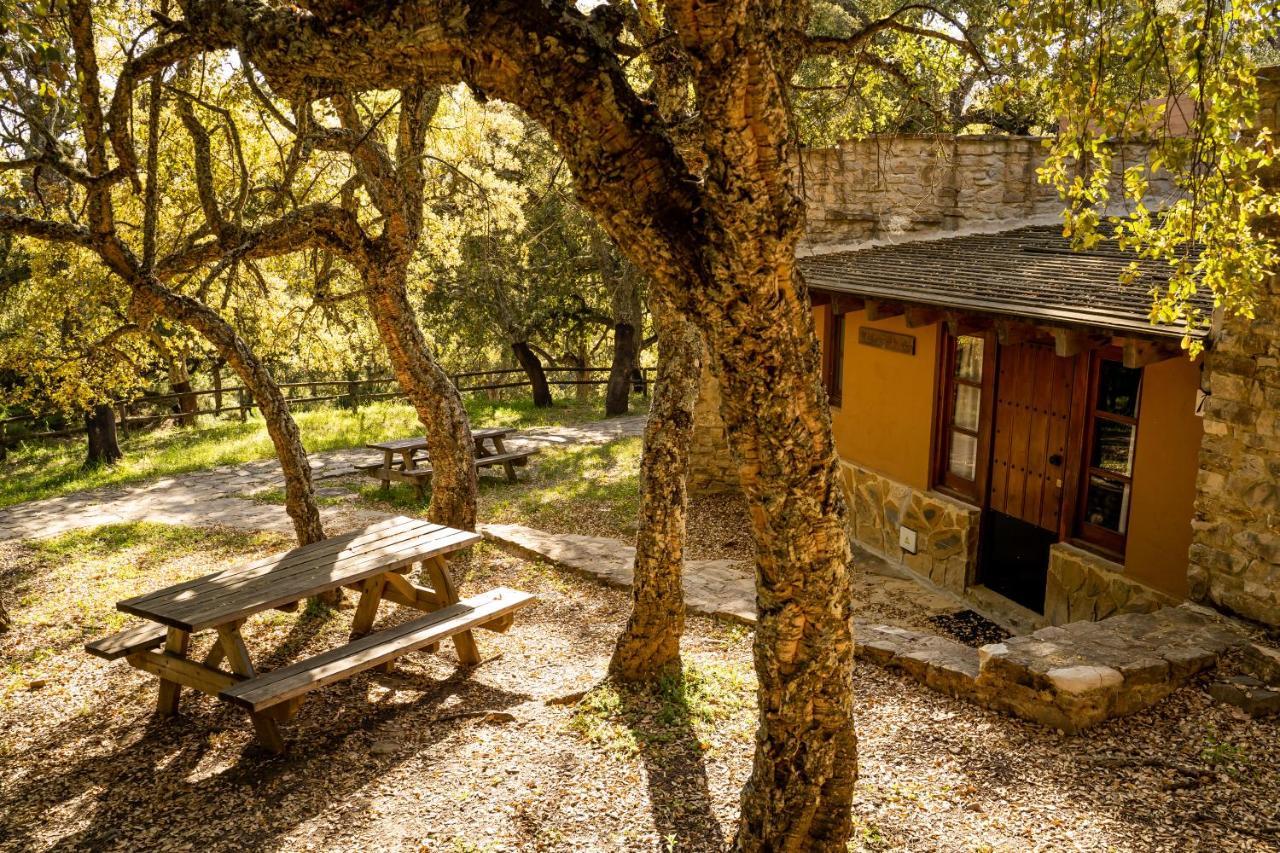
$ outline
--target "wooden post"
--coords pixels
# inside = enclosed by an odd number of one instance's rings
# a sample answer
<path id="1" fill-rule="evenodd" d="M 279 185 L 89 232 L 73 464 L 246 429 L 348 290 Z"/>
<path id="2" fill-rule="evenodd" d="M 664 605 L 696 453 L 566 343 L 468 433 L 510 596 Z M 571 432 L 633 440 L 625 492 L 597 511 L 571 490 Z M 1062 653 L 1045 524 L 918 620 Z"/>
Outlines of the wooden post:
<path id="1" fill-rule="evenodd" d="M 221 365 L 220 360 L 215 359 L 212 364 L 211 369 L 214 395 L 214 402 L 215 416 L 219 416 L 223 401 L 222 388 Z"/>
<path id="2" fill-rule="evenodd" d="M 247 678 L 254 677 L 255 671 L 237 624 L 218 626 L 219 641 L 227 661 L 233 672 Z M 277 754 L 284 752 L 284 743 L 274 719 L 264 714 L 251 712 L 250 716 L 254 725 L 257 736 L 265 748 Z"/>
<path id="3" fill-rule="evenodd" d="M 128 407 L 126 403 L 122 401 L 119 405 L 119 416 L 118 421 L 121 432 L 126 436 L 129 434 L 128 417 Z"/>
<path id="4" fill-rule="evenodd" d="M 181 687 L 178 682 L 162 678 L 160 683 L 157 706 L 157 711 L 160 715 L 168 717 L 176 715 L 178 711 Z M 189 633 L 176 628 L 168 627 L 164 650 L 166 654 L 182 658 L 186 657 L 190 639 Z"/>

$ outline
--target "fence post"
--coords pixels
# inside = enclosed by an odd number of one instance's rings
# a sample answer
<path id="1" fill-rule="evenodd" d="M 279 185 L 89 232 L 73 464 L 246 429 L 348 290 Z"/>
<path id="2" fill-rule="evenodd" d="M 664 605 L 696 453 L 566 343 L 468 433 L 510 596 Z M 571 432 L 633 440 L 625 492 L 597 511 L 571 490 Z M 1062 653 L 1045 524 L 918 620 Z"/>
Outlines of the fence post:
<path id="1" fill-rule="evenodd" d="M 129 433 L 128 420 L 128 408 L 126 402 L 119 402 L 119 424 L 121 432 L 127 437 Z"/>
<path id="2" fill-rule="evenodd" d="M 247 390 L 242 387 L 237 390 L 237 397 L 239 418 L 243 423 L 247 418 L 247 408 L 251 403 Z"/>

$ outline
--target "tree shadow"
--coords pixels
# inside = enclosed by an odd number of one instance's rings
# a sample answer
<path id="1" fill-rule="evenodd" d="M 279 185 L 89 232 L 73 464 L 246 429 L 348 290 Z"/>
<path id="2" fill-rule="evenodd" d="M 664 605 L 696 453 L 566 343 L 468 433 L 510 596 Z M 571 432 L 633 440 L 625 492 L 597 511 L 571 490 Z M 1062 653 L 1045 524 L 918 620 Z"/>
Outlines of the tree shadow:
<path id="1" fill-rule="evenodd" d="M 724 847 L 723 830 L 716 816 L 708 782 L 702 741 L 694 727 L 692 710 L 684 669 L 682 665 L 651 687 L 619 687 L 622 717 L 638 745 L 645 772 L 654 824 L 664 843 L 674 843 L 674 850 L 721 851 Z"/>
<path id="2" fill-rule="evenodd" d="M 33 753 L 49 752 L 69 742 L 84 745 L 75 761 L 49 764 L 6 789 L 0 815 L 0 838 L 7 849 L 140 849 L 172 843 L 202 849 L 267 849 L 302 823 L 336 808 L 347 810 L 368 805 L 370 785 L 424 748 L 405 741 L 390 753 L 375 752 L 365 761 L 351 761 L 352 741 L 358 754 L 368 753 L 363 741 L 388 728 L 413 731 L 471 712 L 505 709 L 528 701 L 529 695 L 504 690 L 470 679 L 475 667 L 458 667 L 444 679 L 400 671 L 392 675 L 366 673 L 313 694 L 318 700 L 283 727 L 289 751 L 282 756 L 266 752 L 250 737 L 238 755 L 219 748 L 220 741 L 253 732 L 247 716 L 228 705 L 184 691 L 180 716 L 164 719 L 144 710 L 151 702 L 125 700 L 137 712 L 126 718 L 118 717 L 118 693 L 64 722 L 42 742 L 27 746 Z M 51 843 L 39 836 L 54 800 L 56 810 L 75 814 L 76 829 Z M 378 699 L 365 699 L 370 684 L 421 691 L 412 701 L 393 701 L 394 689 Z M 128 742 L 116 748 L 97 749 L 114 730 Z M 447 702 L 452 713 L 442 718 L 438 711 Z M 156 685 L 149 678 L 144 688 L 151 695 Z"/>

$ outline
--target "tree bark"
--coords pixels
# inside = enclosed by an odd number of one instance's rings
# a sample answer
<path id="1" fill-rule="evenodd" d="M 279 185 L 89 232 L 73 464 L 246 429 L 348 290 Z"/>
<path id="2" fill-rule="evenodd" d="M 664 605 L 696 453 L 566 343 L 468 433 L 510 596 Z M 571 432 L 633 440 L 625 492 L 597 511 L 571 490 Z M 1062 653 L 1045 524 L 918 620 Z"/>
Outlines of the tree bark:
<path id="1" fill-rule="evenodd" d="M 177 399 L 177 408 L 179 413 L 178 423 L 183 426 L 194 426 L 196 422 L 196 413 L 198 409 L 198 397 L 194 394 L 189 372 L 183 356 L 175 356 L 170 359 L 169 367 L 170 385 L 173 392 L 179 395 Z"/>
<path id="2" fill-rule="evenodd" d="M 115 412 L 110 403 L 97 404 L 90 412 L 85 413 L 85 419 L 87 438 L 87 453 L 84 467 L 89 468 L 113 464 L 121 459 L 123 455 L 118 443 Z"/>
<path id="3" fill-rule="evenodd" d="M 543 408 L 549 408 L 553 406 L 553 398 L 542 363 L 526 342 L 522 341 L 513 341 L 511 345 L 514 355 L 524 370 L 531 384 L 534 407 Z"/>
<path id="4" fill-rule="evenodd" d="M 136 274 L 122 245 L 112 241 L 100 249 L 105 261 L 132 285 L 134 310 L 160 315 L 189 326 L 204 337 L 240 378 L 245 388 L 250 391 L 261 414 L 279 460 L 285 483 L 286 510 L 292 521 L 299 544 L 304 545 L 319 541 L 325 537 L 318 507 L 315 501 L 308 458 L 298 428 L 289 411 L 285 397 L 265 366 L 232 326 L 215 311 L 197 300 L 172 292 L 152 276 Z"/>
<path id="5" fill-rule="evenodd" d="M 628 321 L 618 321 L 614 327 L 614 345 L 611 369 L 606 390 L 605 411 L 607 416 L 625 415 L 629 409 L 629 401 L 633 383 L 633 374 L 638 363 L 641 340 L 641 331 Z"/>
<path id="6" fill-rule="evenodd" d="M 4 633 L 11 629 L 11 620 L 2 599 L 0 599 L 0 633 Z"/>
<path id="7" fill-rule="evenodd" d="M 415 409 L 423 426 L 432 468 L 431 497 L 427 515 L 434 522 L 459 529 L 474 530 L 476 521 L 477 476 L 474 461 L 474 444 L 465 410 L 457 389 L 434 360 L 418 325 L 406 290 L 407 259 L 405 264 L 392 263 L 393 269 L 369 270 L 365 277 L 369 306 L 400 386 Z"/>
<path id="8" fill-rule="evenodd" d="M 659 327 L 659 353 L 658 376 L 644 436 L 640 515 L 633 572 L 633 610 L 611 658 L 610 673 L 626 681 L 653 681 L 678 667 L 685 612 L 682 580 L 687 502 L 686 480 L 689 448 L 702 364 L 702 342 L 698 329 L 668 309 L 655 309 L 654 318 Z"/>

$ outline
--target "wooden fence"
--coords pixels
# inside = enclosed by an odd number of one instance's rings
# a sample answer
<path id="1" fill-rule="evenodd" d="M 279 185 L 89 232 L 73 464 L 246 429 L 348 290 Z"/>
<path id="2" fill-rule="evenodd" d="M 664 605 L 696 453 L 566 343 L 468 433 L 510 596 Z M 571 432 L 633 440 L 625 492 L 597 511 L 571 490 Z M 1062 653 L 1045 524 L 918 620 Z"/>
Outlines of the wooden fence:
<path id="1" fill-rule="evenodd" d="M 243 421 L 256 405 L 250 392 L 241 385 L 143 396 L 114 404 L 118 427 L 126 436 L 132 429 L 153 426 L 167 420 L 178 420 L 188 417 L 234 413 Z M 389 376 L 363 379 L 323 379 L 278 383 L 291 407 L 326 402 L 338 402 L 350 408 L 358 408 L 366 403 L 404 396 L 395 378 Z M 522 368 L 496 370 L 464 372 L 449 375 L 459 392 L 496 391 L 532 387 Z M 0 448 L 25 440 L 64 437 L 85 433 L 83 426 L 54 429 L 21 430 L 20 424 L 49 424 L 50 416 L 19 415 L 0 420 Z M 547 367 L 548 384 L 558 386 L 587 386 L 607 384 L 608 379 L 574 378 L 553 378 L 555 374 L 591 375 L 610 372 L 610 367 Z M 197 408 L 188 414 L 177 410 L 178 402 L 184 398 L 196 398 Z M 647 396 L 650 368 L 641 368 L 640 390 Z M 212 405 L 202 408 L 199 401 L 212 396 Z M 506 381 L 513 374 L 523 376 L 519 381 Z M 481 378 L 490 378 L 498 381 L 470 383 Z M 322 388 L 335 393 L 318 393 Z"/>

